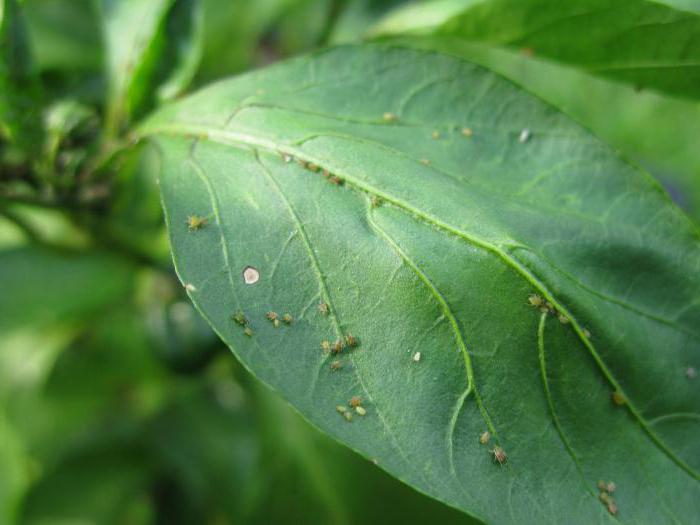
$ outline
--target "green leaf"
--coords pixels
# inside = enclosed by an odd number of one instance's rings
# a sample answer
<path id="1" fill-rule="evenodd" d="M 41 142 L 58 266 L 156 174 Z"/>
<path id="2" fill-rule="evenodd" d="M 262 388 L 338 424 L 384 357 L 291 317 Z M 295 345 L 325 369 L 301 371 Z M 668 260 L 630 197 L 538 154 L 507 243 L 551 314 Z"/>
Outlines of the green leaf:
<path id="1" fill-rule="evenodd" d="M 37 150 L 41 140 L 41 109 L 39 103 L 39 93 L 30 54 L 24 22 L 20 8 L 15 0 L 0 0 L 0 138 L 15 144 L 27 154 Z"/>
<path id="2" fill-rule="evenodd" d="M 700 512 L 700 390 L 688 367 L 700 368 L 700 234 L 656 183 L 565 116 L 491 72 L 454 57 L 380 45 L 337 48 L 214 85 L 160 111 L 140 131 L 155 138 L 163 154 L 161 189 L 177 272 L 195 304 L 250 371 L 277 390 L 314 424 L 415 488 L 486 521 L 502 523 L 584 523 L 614 521 L 598 497 L 597 480 L 614 480 L 619 520 L 630 523 L 689 522 Z M 323 354 L 320 342 L 352 334 L 360 343 L 337 357 Z M 368 415 L 346 422 L 335 408 L 360 395 Z M 276 327 L 266 317 L 267 311 L 293 315 L 293 324 Z M 506 465 L 497 465 L 489 450 L 498 444 L 509 455 Z M 527 303 L 534 293 L 552 304 L 543 312 Z M 248 318 L 251 337 L 231 317 L 240 310 Z M 187 226 L 192 215 L 208 220 L 198 229 Z M 614 390 L 625 396 L 624 407 L 610 401 Z M 493 435 L 487 446 L 478 439 L 487 430 Z M 327 317 L 317 306 L 320 300 L 328 306 Z M 336 358 L 342 368 L 330 370 Z"/>
<path id="3" fill-rule="evenodd" d="M 155 0 L 147 2 L 140 0 L 100 0 L 101 13 L 103 21 L 105 42 L 107 54 L 107 73 L 109 85 L 109 93 L 107 105 L 106 127 L 112 133 L 119 131 L 140 110 L 151 95 L 151 84 L 160 54 L 164 48 L 164 44 L 162 27 L 169 9 L 175 0 Z"/>
<path id="4" fill-rule="evenodd" d="M 528 53 L 573 65 L 596 75 L 632 84 L 638 89 L 648 88 L 673 95 L 695 99 L 700 98 L 700 6 L 697 2 L 673 0 L 656 1 L 646 0 L 619 0 L 613 3 L 606 0 L 573 0 L 562 2 L 555 0 L 441 0 L 424 4 L 412 5 L 391 15 L 375 29 L 375 34 L 417 33 L 450 36 L 473 42 L 482 42 L 522 50 Z"/>

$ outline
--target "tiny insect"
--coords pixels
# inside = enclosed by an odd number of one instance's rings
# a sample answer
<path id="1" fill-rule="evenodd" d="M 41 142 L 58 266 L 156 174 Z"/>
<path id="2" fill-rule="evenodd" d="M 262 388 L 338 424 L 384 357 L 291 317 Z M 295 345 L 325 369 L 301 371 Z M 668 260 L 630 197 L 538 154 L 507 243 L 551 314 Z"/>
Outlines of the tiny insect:
<path id="1" fill-rule="evenodd" d="M 312 162 L 309 162 L 307 165 L 307 169 L 308 169 L 313 172 L 317 172 L 319 170 L 319 166 Z"/>
<path id="2" fill-rule="evenodd" d="M 321 171 L 323 177 L 327 179 L 330 178 L 331 175 L 329 171 L 325 169 L 323 169 L 322 172 Z"/>
<path id="3" fill-rule="evenodd" d="M 420 162 L 425 165 L 428 166 L 432 163 L 431 162 L 429 159 L 423 158 L 419 160 L 421 161 Z"/>
<path id="4" fill-rule="evenodd" d="M 472 129 L 468 127 L 464 127 L 461 131 L 462 135 L 463 135 L 466 137 L 472 137 L 473 135 L 473 131 Z"/>
<path id="5" fill-rule="evenodd" d="M 324 339 L 321 343 L 321 347 L 324 353 L 329 353 L 331 348 L 329 341 L 325 340 Z"/>
<path id="6" fill-rule="evenodd" d="M 607 506 L 607 509 L 611 515 L 617 515 L 618 509 L 616 504 L 614 501 L 610 501 Z"/>
<path id="7" fill-rule="evenodd" d="M 505 464 L 507 461 L 507 456 L 504 450 L 504 449 L 499 446 L 497 446 L 491 451 L 494 457 L 494 460 L 500 464 L 501 465 Z"/>
<path id="8" fill-rule="evenodd" d="M 490 439 L 490 432 L 486 431 L 482 433 L 479 438 L 479 442 L 484 445 L 488 443 Z"/>
<path id="9" fill-rule="evenodd" d="M 599 493 L 599 498 L 602 503 L 607 504 L 610 502 L 610 497 L 607 492 L 603 491 Z"/>
<path id="10" fill-rule="evenodd" d="M 548 311 L 553 312 L 557 311 L 556 310 L 552 303 L 548 301 L 545 302 L 545 307 L 546 307 Z"/>
<path id="11" fill-rule="evenodd" d="M 253 330 L 248 327 L 247 326 L 244 330 L 244 334 L 249 337 L 252 337 L 253 333 L 254 333 Z"/>
<path id="12" fill-rule="evenodd" d="M 278 328 L 280 326 L 280 322 L 279 319 L 276 319 L 272 320 L 272 323 L 275 328 Z"/>
<path id="13" fill-rule="evenodd" d="M 589 338 L 591 337 L 591 335 L 590 331 L 584 328 L 582 331 L 584 337 Z"/>
<path id="14" fill-rule="evenodd" d="M 335 341 L 331 347 L 331 352 L 334 354 L 338 354 L 342 352 L 345 346 L 343 340 L 339 338 Z"/>
<path id="15" fill-rule="evenodd" d="M 607 491 L 608 493 L 612 493 L 615 492 L 616 488 L 616 484 L 614 482 L 610 481 L 606 486 Z"/>
<path id="16" fill-rule="evenodd" d="M 193 292 L 197 291 L 197 289 L 193 284 L 189 283 L 188 283 L 183 287 L 189 292 Z"/>
<path id="17" fill-rule="evenodd" d="M 325 302 L 321 301 L 318 305 L 318 308 L 321 313 L 322 314 L 327 316 L 329 313 L 329 308 L 327 304 Z"/>
<path id="18" fill-rule="evenodd" d="M 333 184 L 339 186 L 343 185 L 343 180 L 341 177 L 334 175 L 327 180 Z"/>
<path id="19" fill-rule="evenodd" d="M 285 324 L 290 325 L 291 325 L 293 321 L 293 317 L 289 313 L 285 313 L 282 318 L 282 320 Z"/>
<path id="20" fill-rule="evenodd" d="M 531 131 L 527 128 L 524 128 L 520 133 L 518 139 L 520 143 L 524 143 L 528 141 L 531 137 L 532 135 Z"/>
<path id="21" fill-rule="evenodd" d="M 307 166 L 307 162 L 304 160 L 300 158 L 296 158 L 297 162 L 301 167 L 306 168 Z"/>
<path id="22" fill-rule="evenodd" d="M 434 130 L 431 135 L 432 138 L 436 140 L 440 138 L 441 135 L 439 131 L 438 130 Z"/>
<path id="23" fill-rule="evenodd" d="M 685 373 L 687 378 L 690 379 L 695 379 L 697 376 L 697 370 L 693 367 L 688 367 Z"/>
<path id="24" fill-rule="evenodd" d="M 243 312 L 239 310 L 234 315 L 233 313 L 232 319 L 238 324 L 242 326 L 243 326 L 248 324 L 248 320 L 243 313 Z"/>
<path id="25" fill-rule="evenodd" d="M 357 406 L 356 408 L 355 406 L 355 410 L 359 416 L 364 416 L 366 415 L 366 409 L 361 406 Z"/>
<path id="26" fill-rule="evenodd" d="M 336 411 L 342 414 L 343 413 L 347 412 L 347 408 L 343 405 L 337 405 L 336 407 Z"/>
<path id="27" fill-rule="evenodd" d="M 199 230 L 205 226 L 206 226 L 208 222 L 206 218 L 195 215 L 189 215 L 186 222 L 189 230 L 191 231 L 195 231 Z"/>
<path id="28" fill-rule="evenodd" d="M 330 365 L 330 369 L 333 371 L 335 371 L 339 370 L 342 366 L 341 362 L 338 360 L 334 360 Z"/>
<path id="29" fill-rule="evenodd" d="M 544 301 L 542 297 L 536 294 L 533 294 L 528 297 L 528 301 L 530 305 L 536 308 L 540 308 L 544 305 Z"/>
<path id="30" fill-rule="evenodd" d="M 361 397 L 357 396 L 354 396 L 349 400 L 348 405 L 354 408 L 360 406 L 362 401 Z"/>
<path id="31" fill-rule="evenodd" d="M 359 344 L 357 340 L 352 334 L 348 334 L 345 338 L 346 343 L 348 347 L 355 347 Z"/>
<path id="32" fill-rule="evenodd" d="M 268 320 L 273 321 L 277 319 L 278 317 L 277 313 L 273 311 L 268 311 L 265 316 Z"/>
<path id="33" fill-rule="evenodd" d="M 416 352 L 413 356 L 412 358 L 414 362 L 419 362 L 421 359 L 421 352 Z"/>
<path id="34" fill-rule="evenodd" d="M 606 483 L 602 480 L 600 480 L 597 482 L 597 486 L 600 491 L 606 491 L 607 489 Z"/>
<path id="35" fill-rule="evenodd" d="M 380 198 L 375 195 L 374 194 L 371 198 L 370 203 L 371 201 L 371 207 L 374 208 L 381 206 L 382 202 L 383 202 L 381 198 Z"/>
<path id="36" fill-rule="evenodd" d="M 343 413 L 343 416 L 347 422 L 351 422 L 353 417 L 351 412 L 347 411 Z"/>
<path id="37" fill-rule="evenodd" d="M 291 162 L 293 158 L 291 155 L 287 154 L 283 154 L 283 159 L 285 163 L 287 163 Z"/>
<path id="38" fill-rule="evenodd" d="M 570 322 L 568 318 L 564 314 L 560 313 L 558 314 L 558 318 L 561 324 L 567 324 Z"/>
<path id="39" fill-rule="evenodd" d="M 385 112 L 383 115 L 383 120 L 387 122 L 393 122 L 397 120 L 398 118 L 396 115 L 390 112 Z"/>
<path id="40" fill-rule="evenodd" d="M 612 400 L 616 405 L 620 406 L 625 405 L 626 401 L 626 399 L 623 393 L 617 390 L 612 393 Z"/>

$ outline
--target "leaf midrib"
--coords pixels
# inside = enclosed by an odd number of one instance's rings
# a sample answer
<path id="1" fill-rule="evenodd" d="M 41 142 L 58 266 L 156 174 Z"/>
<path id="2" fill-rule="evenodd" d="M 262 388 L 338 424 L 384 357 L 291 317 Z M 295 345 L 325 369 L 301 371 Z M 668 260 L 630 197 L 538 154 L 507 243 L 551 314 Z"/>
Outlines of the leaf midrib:
<path id="1" fill-rule="evenodd" d="M 346 173 L 337 173 L 350 185 L 370 195 L 378 197 L 440 229 L 494 254 L 501 259 L 518 273 L 560 312 L 568 318 L 571 326 L 613 388 L 623 394 L 628 401 L 625 405 L 659 449 L 663 451 L 670 459 L 697 481 L 700 481 L 700 474 L 688 465 L 670 449 L 652 429 L 603 361 L 577 319 L 557 299 L 541 280 L 536 277 L 532 272 L 500 247 L 478 237 L 454 227 L 431 215 L 414 207 L 406 202 Z M 165 125 L 146 126 L 141 132 L 142 137 L 161 134 L 209 141 L 255 151 L 259 148 L 274 154 L 286 154 L 324 168 L 325 159 L 313 157 L 306 152 L 285 144 L 278 144 L 271 140 L 251 134 L 213 128 L 201 125 L 183 124 L 169 124 Z"/>

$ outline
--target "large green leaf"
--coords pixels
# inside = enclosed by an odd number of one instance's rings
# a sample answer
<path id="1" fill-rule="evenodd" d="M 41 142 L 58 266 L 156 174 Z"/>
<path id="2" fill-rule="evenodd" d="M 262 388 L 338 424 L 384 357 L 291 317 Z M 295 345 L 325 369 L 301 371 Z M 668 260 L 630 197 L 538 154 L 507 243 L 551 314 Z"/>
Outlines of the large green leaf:
<path id="1" fill-rule="evenodd" d="M 376 29 L 376 33 L 426 33 L 457 37 L 471 42 L 484 42 L 517 49 L 577 66 L 597 75 L 632 84 L 638 89 L 649 88 L 670 94 L 696 99 L 700 97 L 700 4 L 692 0 L 618 0 L 614 2 L 602 0 L 439 0 L 425 4 L 411 5 L 392 14 Z"/>
<path id="2" fill-rule="evenodd" d="M 652 180 L 569 119 L 491 72 L 453 57 L 381 45 L 336 48 L 215 85 L 160 111 L 140 131 L 155 138 L 164 155 L 161 188 L 177 272 L 198 308 L 249 369 L 293 403 L 311 422 L 417 489 L 489 522 L 614 522 L 597 496 L 598 479 L 615 481 L 619 520 L 630 523 L 689 522 L 700 512 L 700 390 L 688 367 L 700 368 L 700 239 L 697 230 Z M 350 333 L 360 344 L 341 353 L 339 371 L 319 345 Z M 368 413 L 348 423 L 335 409 L 357 394 Z M 546 298 L 562 319 L 527 304 L 532 293 Z M 265 318 L 267 312 L 292 313 L 293 324 L 276 327 Z M 496 444 L 506 449 L 508 462 L 499 466 L 489 451 Z M 249 318 L 250 338 L 231 316 L 240 310 Z M 198 229 L 187 226 L 194 215 L 209 221 Z M 628 401 L 623 407 L 610 401 L 615 390 Z M 489 429 L 491 444 L 481 445 L 478 437 Z M 251 270 L 259 271 L 259 280 L 249 285 Z M 319 300 L 329 306 L 327 317 L 317 307 Z"/>

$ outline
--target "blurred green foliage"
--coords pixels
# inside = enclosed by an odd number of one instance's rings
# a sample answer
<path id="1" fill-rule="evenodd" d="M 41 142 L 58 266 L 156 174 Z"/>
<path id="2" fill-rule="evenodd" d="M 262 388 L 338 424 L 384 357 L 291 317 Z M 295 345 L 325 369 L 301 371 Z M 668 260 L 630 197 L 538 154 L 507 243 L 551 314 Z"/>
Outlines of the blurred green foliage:
<path id="1" fill-rule="evenodd" d="M 0 437 L 0 523 L 52 524 L 227 523 L 472 523 L 467 517 L 419 494 L 316 431 L 242 368 L 189 304 L 171 268 L 156 183 L 159 159 L 152 147 L 131 143 L 128 127 L 164 100 L 175 98 L 206 83 L 329 44 L 359 40 L 391 10 L 408 2 L 400 0 L 0 0 Z M 658 177 L 689 215 L 700 220 L 699 103 L 594 78 L 579 70 L 484 42 L 460 43 L 462 54 L 511 78 L 566 111 Z"/>

